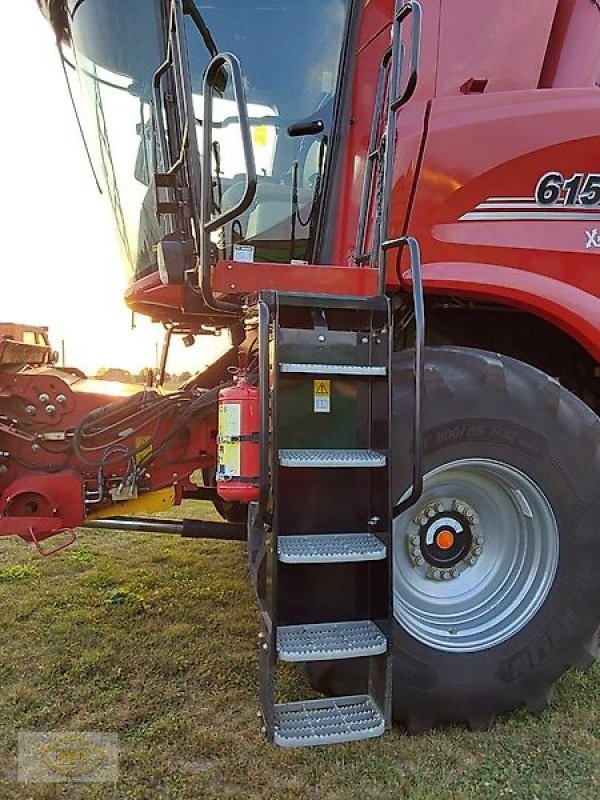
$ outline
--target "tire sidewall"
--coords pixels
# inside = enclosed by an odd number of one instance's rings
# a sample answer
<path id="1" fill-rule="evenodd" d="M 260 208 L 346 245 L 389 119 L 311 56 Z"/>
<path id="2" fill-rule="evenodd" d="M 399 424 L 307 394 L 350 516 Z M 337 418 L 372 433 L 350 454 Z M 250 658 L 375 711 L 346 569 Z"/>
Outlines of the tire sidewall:
<path id="1" fill-rule="evenodd" d="M 594 471 L 567 431 L 557 427 L 556 406 L 540 407 L 527 398 L 520 404 L 518 397 L 506 404 L 506 398 L 485 392 L 477 393 L 476 405 L 466 386 L 446 403 L 427 402 L 426 390 L 423 447 L 423 474 L 450 462 L 470 458 L 495 460 L 516 468 L 529 477 L 542 491 L 553 510 L 559 534 L 559 557 L 556 575 L 545 599 L 534 617 L 509 639 L 493 647 L 470 653 L 445 652 L 418 641 L 396 621 L 394 625 L 394 679 L 395 695 L 411 689 L 426 691 L 432 700 L 438 692 L 440 705 L 450 707 L 454 696 L 462 702 L 494 697 L 498 712 L 518 705 L 537 685 L 552 683 L 569 665 L 569 656 L 582 640 L 593 636 L 600 606 L 600 585 L 596 572 L 600 557 L 599 537 L 595 530 L 600 511 Z M 396 426 L 393 453 L 394 488 L 409 486 L 412 457 L 409 430 L 405 422 Z M 398 414 L 406 414 L 406 400 L 411 387 L 405 386 L 403 394 L 395 404 Z M 523 365 L 518 369 L 531 371 L 533 388 L 549 378 Z M 404 536 L 404 532 L 396 530 L 394 536 Z M 459 408 L 463 416 L 454 416 Z"/>

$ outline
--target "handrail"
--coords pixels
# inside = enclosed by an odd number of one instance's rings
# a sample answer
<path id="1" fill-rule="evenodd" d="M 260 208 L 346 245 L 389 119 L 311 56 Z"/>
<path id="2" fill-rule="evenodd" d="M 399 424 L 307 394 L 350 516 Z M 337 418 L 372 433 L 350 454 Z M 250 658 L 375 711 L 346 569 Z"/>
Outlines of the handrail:
<path id="1" fill-rule="evenodd" d="M 409 235 L 382 242 L 381 249 L 385 252 L 407 245 L 410 254 L 412 282 L 412 291 L 415 321 L 414 376 L 415 402 L 413 420 L 413 469 L 412 486 L 409 496 L 395 505 L 392 510 L 392 515 L 394 519 L 415 503 L 422 494 L 423 486 L 423 467 L 422 414 L 424 375 L 425 317 L 424 294 L 419 246 L 417 240 Z"/>
<path id="2" fill-rule="evenodd" d="M 372 260 L 377 249 L 373 246 L 369 252 L 364 252 L 367 224 L 367 219 L 372 191 L 372 186 L 375 164 L 380 156 L 380 149 L 377 142 L 381 115 L 385 93 L 385 77 L 388 64 L 392 54 L 392 50 L 390 46 L 384 55 L 380 66 L 374 104 L 365 170 L 358 220 L 357 233 L 355 245 L 355 262 L 359 265 L 368 260 Z"/>
<path id="3" fill-rule="evenodd" d="M 214 296 L 211 284 L 212 265 L 211 260 L 210 233 L 232 221 L 249 208 L 255 197 L 257 185 L 257 177 L 248 112 L 240 63 L 237 57 L 231 53 L 225 52 L 217 55 L 212 59 L 205 73 L 203 83 L 204 110 L 203 117 L 202 180 L 200 216 L 200 286 L 205 303 L 209 308 L 230 313 L 239 313 L 239 307 L 235 304 L 217 300 Z M 246 173 L 245 187 L 240 201 L 230 209 L 213 218 L 212 171 L 211 167 L 213 126 L 213 94 L 219 74 L 228 65 L 231 75 L 234 98 L 237 108 Z"/>
<path id="4" fill-rule="evenodd" d="M 392 50 L 392 61 L 390 71 L 389 105 L 385 131 L 385 160 L 383 173 L 382 204 L 379 242 L 389 240 L 389 203 L 396 152 L 396 116 L 398 109 L 413 96 L 418 80 L 418 63 L 420 48 L 422 9 L 418 0 L 413 0 L 400 7 L 400 0 L 397 0 L 394 23 Z M 401 38 L 402 24 L 410 14 L 414 14 L 412 51 L 411 64 L 411 75 L 405 91 L 393 100 L 391 99 L 399 84 L 402 70 L 405 48 Z M 386 262 L 384 249 L 380 246 L 378 255 L 379 285 L 379 292 L 384 294 L 386 278 Z"/>
<path id="5" fill-rule="evenodd" d="M 258 303 L 259 327 L 259 377 L 260 419 L 259 440 L 260 444 L 259 507 L 262 519 L 266 516 L 269 497 L 269 368 L 269 337 L 270 311 L 266 302 L 261 299 Z"/>
<path id="6" fill-rule="evenodd" d="M 196 218 L 200 187 L 199 167 L 191 84 L 184 29 L 182 0 L 172 0 L 168 3 L 165 59 L 155 72 L 152 79 L 153 113 L 153 126 L 157 136 L 153 138 L 153 155 L 155 175 L 157 211 L 159 215 L 177 214 L 181 225 L 188 223 L 190 218 Z M 183 129 L 174 136 L 178 144 L 170 139 L 172 132 L 169 128 L 169 114 L 165 107 L 161 93 L 162 80 L 168 72 L 172 73 L 172 88 L 168 90 L 174 94 Z M 180 172 L 185 173 L 190 196 L 191 209 L 183 209 L 176 196 L 177 176 Z M 159 197 L 159 188 L 168 191 L 170 202 L 160 202 Z"/>
<path id="7" fill-rule="evenodd" d="M 395 16 L 395 28 L 399 37 L 401 27 L 404 20 L 412 14 L 411 58 L 410 73 L 404 92 L 390 103 L 392 111 L 396 111 L 403 105 L 410 100 L 414 93 L 418 82 L 418 71 L 420 58 L 422 31 L 422 20 L 423 14 L 422 7 L 419 0 L 411 0 L 399 9 L 397 8 Z M 404 53 L 400 54 L 403 58 Z"/>
<path id="8" fill-rule="evenodd" d="M 232 53 L 222 53 L 214 56 L 206 69 L 203 80 L 204 112 L 203 127 L 203 148 L 200 156 L 196 135 L 196 117 L 194 112 L 189 65 L 183 20 L 184 0 L 168 0 L 165 58 L 153 75 L 152 88 L 153 99 L 154 155 L 157 211 L 159 215 L 179 215 L 181 226 L 192 220 L 198 244 L 198 285 L 204 301 L 208 309 L 231 315 L 240 315 L 240 304 L 216 300 L 212 290 L 211 233 L 236 218 L 250 206 L 256 193 L 257 179 L 250 125 L 239 60 Z M 212 170 L 213 96 L 224 67 L 228 67 L 238 114 L 246 172 L 246 183 L 242 197 L 233 208 L 213 218 Z M 175 130 L 171 141 L 169 110 L 165 108 L 161 91 L 163 79 L 171 72 L 172 91 L 181 123 L 181 130 Z M 188 190 L 189 201 L 182 201 L 176 191 L 178 187 Z M 167 202 L 160 202 L 159 189 L 167 191 Z M 187 186 L 179 185 L 187 179 Z"/>
<path id="9" fill-rule="evenodd" d="M 405 3 L 397 0 L 392 27 L 392 44 L 383 55 L 376 92 L 364 180 L 359 213 L 355 246 L 355 262 L 359 265 L 369 261 L 379 269 L 379 293 L 385 293 L 385 261 L 380 242 L 387 239 L 389 219 L 389 198 L 396 151 L 395 118 L 397 111 L 412 98 L 417 87 L 421 45 L 423 12 L 419 0 L 411 0 Z M 412 15 L 412 33 L 410 71 L 407 83 L 401 94 L 396 95 L 401 78 L 407 46 L 402 39 L 402 26 L 406 19 Z M 370 250 L 364 251 L 367 228 L 367 218 L 373 195 L 379 193 L 382 197 Z M 378 146 L 377 138 L 385 89 L 385 75 L 390 63 L 390 70 L 386 126 Z M 375 163 L 383 159 L 383 186 L 373 189 L 373 177 L 375 173 Z"/>
<path id="10" fill-rule="evenodd" d="M 172 56 L 170 40 L 169 40 L 165 59 L 153 75 L 152 88 L 153 100 L 152 109 L 154 113 L 154 126 L 159 144 L 159 148 L 156 147 L 156 139 L 152 137 L 154 162 L 155 168 L 158 164 L 158 151 L 160 150 L 162 160 L 167 149 L 166 131 L 163 116 L 163 105 L 160 90 L 162 79 L 165 74 L 172 66 Z"/>

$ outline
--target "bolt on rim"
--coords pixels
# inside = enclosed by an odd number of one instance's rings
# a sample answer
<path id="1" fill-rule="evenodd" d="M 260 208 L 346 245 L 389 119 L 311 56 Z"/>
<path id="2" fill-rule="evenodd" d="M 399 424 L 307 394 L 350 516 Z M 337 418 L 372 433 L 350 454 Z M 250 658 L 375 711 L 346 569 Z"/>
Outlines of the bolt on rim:
<path id="1" fill-rule="evenodd" d="M 490 459 L 462 459 L 438 467 L 425 475 L 423 494 L 417 505 L 397 518 L 394 524 L 393 603 L 395 619 L 416 639 L 436 649 L 455 652 L 473 652 L 493 647 L 512 637 L 534 617 L 546 598 L 554 581 L 559 557 L 558 526 L 551 506 L 541 487 L 514 466 Z M 447 569 L 433 560 L 437 551 L 423 549 L 423 536 L 434 542 L 435 535 L 449 529 L 452 518 L 467 529 L 469 547 Z"/>

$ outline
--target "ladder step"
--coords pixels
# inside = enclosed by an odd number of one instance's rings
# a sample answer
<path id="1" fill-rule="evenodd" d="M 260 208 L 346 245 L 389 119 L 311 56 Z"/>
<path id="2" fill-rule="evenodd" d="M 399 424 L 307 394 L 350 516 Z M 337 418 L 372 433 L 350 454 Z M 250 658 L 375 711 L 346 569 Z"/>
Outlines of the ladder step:
<path id="1" fill-rule="evenodd" d="M 284 626 L 277 627 L 277 650 L 279 658 L 284 661 L 301 662 L 376 656 L 385 653 L 387 649 L 387 638 L 372 620 L 337 622 Z"/>
<path id="2" fill-rule="evenodd" d="M 348 534 L 328 534 L 281 536 L 277 538 L 278 556 L 280 562 L 295 564 L 312 563 L 318 563 L 355 562 L 381 560 L 386 557 L 386 546 L 374 534 L 366 533 L 350 533 Z"/>
<path id="3" fill-rule="evenodd" d="M 274 741 L 281 746 L 294 747 L 323 745 L 347 742 L 370 738 L 382 735 L 385 730 L 385 719 L 372 699 L 367 695 L 357 695 L 344 697 L 279 704 L 275 705 Z"/>
<path id="4" fill-rule="evenodd" d="M 385 454 L 372 450 L 344 449 L 280 449 L 279 454 L 279 464 L 284 467 L 298 467 L 311 468 L 328 467 L 333 468 L 340 467 L 344 468 L 357 467 L 383 467 L 387 463 Z"/>
<path id="5" fill-rule="evenodd" d="M 356 376 L 385 376 L 388 369 L 384 366 L 377 366 L 342 364 L 292 363 L 282 362 L 279 370 L 284 373 L 327 375 Z"/>

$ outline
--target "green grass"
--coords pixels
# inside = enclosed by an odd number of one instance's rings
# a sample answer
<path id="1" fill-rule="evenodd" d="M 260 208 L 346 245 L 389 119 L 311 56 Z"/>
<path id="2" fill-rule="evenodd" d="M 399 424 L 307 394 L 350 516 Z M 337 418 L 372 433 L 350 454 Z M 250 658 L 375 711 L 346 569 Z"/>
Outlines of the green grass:
<path id="1" fill-rule="evenodd" d="M 1 637 L 0 648 L 0 798 L 82 798 L 147 800 L 249 798 L 327 800 L 405 798 L 413 800 L 513 798 L 520 800 L 595 800 L 600 797 L 600 671 L 598 666 L 584 674 L 571 672 L 558 684 L 553 709 L 538 718 L 521 711 L 506 717 L 485 735 L 451 728 L 409 738 L 400 728 L 377 740 L 327 748 L 288 751 L 265 743 L 258 728 L 257 711 L 256 610 L 246 571 L 245 551 L 241 544 L 182 541 L 175 537 L 89 531 L 82 532 L 76 547 L 44 560 L 18 541 L 3 541 L 0 550 Z M 120 777 L 118 785 L 19 785 L 16 780 L 16 751 L 18 730 L 95 730 L 117 732 L 121 740 Z M 287 686 L 299 689 L 301 679 L 294 673 L 286 674 Z"/>

